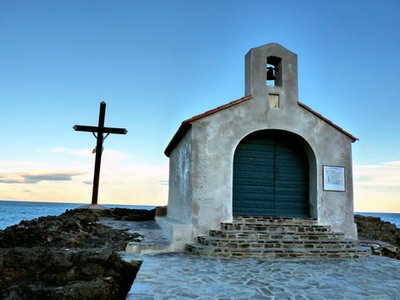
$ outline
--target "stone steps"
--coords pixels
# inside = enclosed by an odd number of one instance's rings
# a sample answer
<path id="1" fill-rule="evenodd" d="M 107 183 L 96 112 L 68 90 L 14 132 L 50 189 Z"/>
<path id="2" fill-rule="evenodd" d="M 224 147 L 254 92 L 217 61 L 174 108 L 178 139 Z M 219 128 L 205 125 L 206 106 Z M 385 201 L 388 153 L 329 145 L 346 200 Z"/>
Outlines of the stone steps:
<path id="1" fill-rule="evenodd" d="M 222 230 L 231 230 L 254 231 L 278 231 L 282 232 L 295 233 L 326 232 L 330 232 L 330 227 L 326 226 L 306 224 L 294 224 L 284 223 L 278 224 L 256 223 L 234 222 L 233 223 L 223 222 L 221 225 Z"/>
<path id="2" fill-rule="evenodd" d="M 319 249 L 345 249 L 352 248 L 357 246 L 357 242 L 350 240 L 327 240 L 311 241 L 293 240 L 273 239 L 269 240 L 261 239 L 230 239 L 218 238 L 207 236 L 198 237 L 198 243 L 204 245 L 214 246 L 218 247 L 241 248 L 254 248 L 277 249 L 296 248 Z"/>
<path id="3" fill-rule="evenodd" d="M 317 221 L 316 219 L 308 218 L 296 218 L 274 217 L 268 217 L 246 216 L 236 216 L 233 218 L 233 222 L 238 223 L 257 223 L 266 224 L 264 223 L 273 224 L 286 224 L 307 225 L 317 225 Z"/>
<path id="4" fill-rule="evenodd" d="M 324 232 L 310 232 L 306 233 L 302 232 L 272 231 L 258 231 L 224 230 L 210 230 L 210 236 L 215 237 L 237 239 L 275 239 L 298 240 L 329 240 L 344 239 L 344 233 Z"/>
<path id="5" fill-rule="evenodd" d="M 280 249 L 233 249 L 217 247 L 213 247 L 196 244 L 197 245 L 190 244 L 185 247 L 187 251 L 196 255 L 207 256 L 214 256 L 222 258 L 256 258 L 263 259 L 296 258 L 364 258 L 369 256 L 370 252 L 369 248 L 363 247 L 358 247 L 350 249 L 306 249 L 302 248 Z"/>
<path id="6" fill-rule="evenodd" d="M 199 236 L 196 244 L 191 244 L 186 246 L 187 251 L 197 255 L 216 256 L 224 258 L 312 258 L 357 258 L 369 256 L 369 248 L 358 247 L 357 241 L 344 239 L 344 234 L 333 232 L 330 226 L 318 225 L 314 219 L 285 218 L 263 217 L 235 217 L 233 222 L 221 222 L 221 230 L 210 230 L 209 236 Z"/>

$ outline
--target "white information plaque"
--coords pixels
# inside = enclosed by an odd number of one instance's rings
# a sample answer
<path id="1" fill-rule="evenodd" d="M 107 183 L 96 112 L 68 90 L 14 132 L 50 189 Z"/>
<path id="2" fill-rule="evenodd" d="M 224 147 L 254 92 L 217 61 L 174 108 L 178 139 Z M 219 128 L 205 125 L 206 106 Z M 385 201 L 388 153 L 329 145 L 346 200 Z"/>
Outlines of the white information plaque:
<path id="1" fill-rule="evenodd" d="M 323 166 L 323 189 L 326 191 L 345 191 L 345 169 L 344 167 L 334 166 Z"/>

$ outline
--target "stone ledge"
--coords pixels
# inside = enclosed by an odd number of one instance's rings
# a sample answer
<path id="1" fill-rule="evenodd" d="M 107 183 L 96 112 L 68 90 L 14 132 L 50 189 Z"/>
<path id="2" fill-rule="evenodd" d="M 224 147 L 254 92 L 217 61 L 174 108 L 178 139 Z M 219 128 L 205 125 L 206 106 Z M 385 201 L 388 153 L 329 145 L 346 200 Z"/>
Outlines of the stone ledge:
<path id="1" fill-rule="evenodd" d="M 193 226 L 190 224 L 183 223 L 171 218 L 165 216 L 159 217 L 161 216 L 156 216 L 156 222 L 161 228 L 164 234 L 168 240 L 171 245 L 170 252 L 174 252 L 183 251 L 187 242 L 193 240 L 192 234 Z"/>
<path id="2" fill-rule="evenodd" d="M 304 232 L 331 232 L 331 227 L 326 225 L 322 226 L 320 225 L 294 224 L 266 224 L 268 223 L 263 224 L 259 223 L 260 224 L 252 223 L 228 223 L 225 222 L 221 223 L 221 230 L 227 230 L 260 231 L 274 231 L 297 232 L 301 233 Z"/>
<path id="3" fill-rule="evenodd" d="M 307 240 L 319 240 L 320 238 L 327 239 L 335 239 L 339 238 L 344 239 L 344 233 L 326 232 L 310 232 L 306 233 L 300 232 L 270 231 L 254 231 L 249 230 L 245 231 L 237 230 L 210 230 L 210 236 L 214 237 L 229 238 L 247 238 L 270 239 L 277 239 L 296 240 L 300 239 Z"/>
<path id="4" fill-rule="evenodd" d="M 370 252 L 369 248 L 361 247 L 350 249 L 312 249 L 308 250 L 300 248 L 288 249 L 235 249 L 221 248 L 199 245 L 187 245 L 186 250 L 192 254 L 208 256 L 215 256 L 223 258 L 261 258 L 265 259 L 270 258 L 274 259 L 275 258 L 365 258 L 369 256 Z"/>
<path id="5" fill-rule="evenodd" d="M 326 240 L 312 241 L 290 240 L 275 239 L 271 240 L 253 239 L 229 239 L 217 238 L 206 236 L 198 237 L 198 243 L 205 245 L 225 247 L 234 248 L 244 247 L 253 248 L 270 248 L 293 247 L 318 248 L 324 247 L 339 248 L 344 248 L 355 247 L 357 244 L 357 242 L 352 240 Z"/>
<path id="6" fill-rule="evenodd" d="M 125 253 L 128 254 L 149 254 L 162 253 L 166 253 L 173 252 L 172 245 L 168 243 L 149 243 L 133 242 L 129 242 L 126 247 L 125 249 Z"/>
<path id="7" fill-rule="evenodd" d="M 281 223 L 300 224 L 317 224 L 317 219 L 311 218 L 300 218 L 278 217 L 271 217 L 249 216 L 235 216 L 233 219 L 235 223 L 239 222 L 252 223 L 262 223 L 277 224 Z"/>

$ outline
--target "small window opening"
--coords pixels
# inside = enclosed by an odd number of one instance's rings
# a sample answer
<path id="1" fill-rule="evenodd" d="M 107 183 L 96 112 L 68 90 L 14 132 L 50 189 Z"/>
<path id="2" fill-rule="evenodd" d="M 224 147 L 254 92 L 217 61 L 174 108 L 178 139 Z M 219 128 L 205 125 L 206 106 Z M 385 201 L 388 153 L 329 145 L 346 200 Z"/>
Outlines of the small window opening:
<path id="1" fill-rule="evenodd" d="M 275 57 L 276 56 L 271 56 L 267 58 L 266 69 L 266 85 L 269 86 L 282 86 L 282 81 L 281 62 L 281 58 Z"/>

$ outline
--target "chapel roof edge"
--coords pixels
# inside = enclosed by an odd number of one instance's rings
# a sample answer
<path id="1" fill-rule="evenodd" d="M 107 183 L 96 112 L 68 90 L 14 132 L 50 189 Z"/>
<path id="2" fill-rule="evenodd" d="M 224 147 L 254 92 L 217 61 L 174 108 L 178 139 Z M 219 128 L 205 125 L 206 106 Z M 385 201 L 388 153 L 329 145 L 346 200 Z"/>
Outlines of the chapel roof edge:
<path id="1" fill-rule="evenodd" d="M 298 101 L 298 105 L 311 113 L 315 116 L 322 120 L 326 123 L 334 128 L 340 132 L 345 135 L 352 140 L 352 144 L 353 143 L 359 140 L 359 139 L 348 132 L 341 127 L 336 124 L 327 118 L 322 115 L 303 103 L 299 102 Z"/>
<path id="2" fill-rule="evenodd" d="M 205 112 L 192 117 L 183 121 L 164 151 L 164 153 L 168 158 L 173 150 L 189 130 L 191 127 L 192 123 L 211 115 L 246 101 L 252 99 L 252 95 L 248 95 L 243 97 L 212 109 Z M 299 102 L 298 101 L 298 105 L 326 123 L 343 134 L 349 138 L 353 143 L 360 140 L 330 120 L 303 103 Z"/>
<path id="3" fill-rule="evenodd" d="M 198 120 L 231 107 L 251 99 L 253 97 L 250 95 L 245 96 L 215 108 L 207 111 L 201 114 L 196 115 L 190 118 L 183 121 L 175 134 L 166 148 L 164 153 L 168 158 L 172 151 L 179 142 L 190 128 L 192 123 Z"/>

